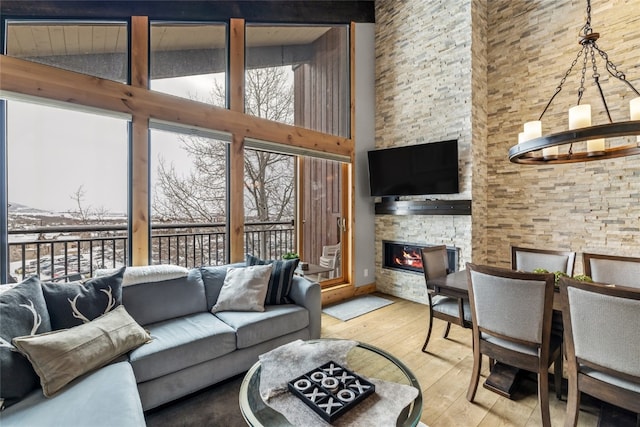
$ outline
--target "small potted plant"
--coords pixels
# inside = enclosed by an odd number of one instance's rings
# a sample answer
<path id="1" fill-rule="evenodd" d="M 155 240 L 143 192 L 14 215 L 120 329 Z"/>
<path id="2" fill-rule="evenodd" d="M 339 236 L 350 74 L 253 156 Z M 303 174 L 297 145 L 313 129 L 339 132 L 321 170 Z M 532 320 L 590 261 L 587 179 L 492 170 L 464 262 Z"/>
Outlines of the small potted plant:
<path id="1" fill-rule="evenodd" d="M 282 255 L 282 259 L 287 260 L 289 260 L 299 258 L 299 255 L 295 252 L 286 252 L 286 253 Z"/>
<path id="2" fill-rule="evenodd" d="M 555 278 L 555 287 L 559 286 L 559 279 L 562 277 L 568 277 L 570 276 L 565 273 L 560 271 L 556 271 L 554 272 Z M 592 282 L 593 280 L 589 276 L 582 274 L 580 275 L 576 275 L 572 277 L 574 279 L 579 281 L 588 282 Z M 549 271 L 545 269 L 541 268 L 537 268 L 533 270 L 533 273 L 549 273 Z"/>

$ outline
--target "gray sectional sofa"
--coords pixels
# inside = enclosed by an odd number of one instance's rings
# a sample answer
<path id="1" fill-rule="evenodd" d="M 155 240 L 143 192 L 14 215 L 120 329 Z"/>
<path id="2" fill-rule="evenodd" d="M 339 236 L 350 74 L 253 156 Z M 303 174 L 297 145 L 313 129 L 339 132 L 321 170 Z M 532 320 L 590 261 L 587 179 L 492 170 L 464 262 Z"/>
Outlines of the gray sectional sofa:
<path id="1" fill-rule="evenodd" d="M 151 334 L 152 340 L 130 352 L 118 361 L 77 378 L 52 397 L 45 397 L 39 388 L 32 391 L 21 400 L 0 412 L 0 423 L 3 427 L 16 426 L 145 426 L 144 412 L 246 371 L 257 361 L 259 355 L 279 346 L 297 339 L 312 339 L 320 337 L 321 300 L 319 284 L 294 275 L 288 295 L 289 303 L 265 305 L 265 311 L 223 311 L 213 314 L 209 311 L 218 299 L 228 268 L 235 265 L 204 267 L 189 270 L 186 277 L 138 283 L 122 286 L 122 304 L 130 315 Z"/>

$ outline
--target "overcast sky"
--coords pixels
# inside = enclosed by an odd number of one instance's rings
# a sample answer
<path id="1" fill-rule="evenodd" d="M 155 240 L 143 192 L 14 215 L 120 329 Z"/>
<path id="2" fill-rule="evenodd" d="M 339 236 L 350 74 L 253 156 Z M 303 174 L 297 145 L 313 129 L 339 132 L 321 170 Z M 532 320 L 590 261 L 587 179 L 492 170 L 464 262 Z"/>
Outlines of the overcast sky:
<path id="1" fill-rule="evenodd" d="M 103 209 L 117 213 L 125 213 L 127 209 L 127 154 L 128 128 L 126 120 L 17 101 L 8 101 L 8 203 L 17 203 L 44 210 L 61 211 L 77 210 L 77 206 L 72 197 L 81 186 L 84 191 L 84 208 Z M 152 89 L 185 97 L 203 99 L 207 97 L 214 79 L 213 75 L 195 76 L 152 81 Z M 169 132 L 153 131 L 151 147 L 152 169 L 159 153 L 175 164 L 178 170 L 188 171 L 189 160 L 179 145 L 178 136 Z"/>

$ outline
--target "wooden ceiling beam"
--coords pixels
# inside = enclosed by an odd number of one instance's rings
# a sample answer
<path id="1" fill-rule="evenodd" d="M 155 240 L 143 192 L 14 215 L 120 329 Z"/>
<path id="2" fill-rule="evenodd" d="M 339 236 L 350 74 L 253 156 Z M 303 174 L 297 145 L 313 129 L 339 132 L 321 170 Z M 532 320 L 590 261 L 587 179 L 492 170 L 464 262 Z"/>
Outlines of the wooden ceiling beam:
<path id="1" fill-rule="evenodd" d="M 80 107 L 86 106 L 119 113 L 145 115 L 150 118 L 175 123 L 181 125 L 219 131 L 243 137 L 273 142 L 319 153 L 333 154 L 349 158 L 353 152 L 353 141 L 349 138 L 328 135 L 307 129 L 275 122 L 222 108 L 212 106 L 195 101 L 74 72 L 6 56 L 0 54 L 0 90 L 42 98 L 76 105 Z"/>

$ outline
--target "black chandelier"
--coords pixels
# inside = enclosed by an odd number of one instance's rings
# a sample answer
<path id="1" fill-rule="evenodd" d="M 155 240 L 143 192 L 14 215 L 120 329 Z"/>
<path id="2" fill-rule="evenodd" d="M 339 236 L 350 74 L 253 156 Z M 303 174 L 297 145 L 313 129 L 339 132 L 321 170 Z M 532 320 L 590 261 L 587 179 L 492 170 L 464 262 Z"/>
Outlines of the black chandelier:
<path id="1" fill-rule="evenodd" d="M 518 135 L 518 144 L 509 149 L 509 160 L 514 163 L 529 164 L 556 164 L 599 160 L 640 154 L 640 92 L 626 79 L 626 75 L 616 67 L 605 52 L 598 47 L 596 42 L 600 33 L 594 33 L 591 24 L 591 1 L 587 0 L 587 19 L 579 35 L 580 50 L 561 80 L 537 121 L 524 123 L 524 131 Z M 542 118 L 554 99 L 560 92 L 567 78 L 582 56 L 582 72 L 576 107 L 569 108 L 569 130 L 542 136 Z M 630 101 L 629 110 L 629 121 L 613 122 L 599 78 L 596 60 L 598 56 L 604 60 L 607 72 L 613 77 L 625 84 L 627 88 L 633 91 L 637 96 Z M 585 89 L 584 84 L 589 60 L 593 71 L 592 76 L 610 123 L 591 126 L 591 106 L 587 104 L 580 104 Z M 605 138 L 624 137 L 636 136 L 636 141 L 630 144 L 606 148 Z M 587 142 L 587 151 L 574 151 L 573 142 Z M 568 146 L 567 151 L 560 152 L 560 146 Z"/>

